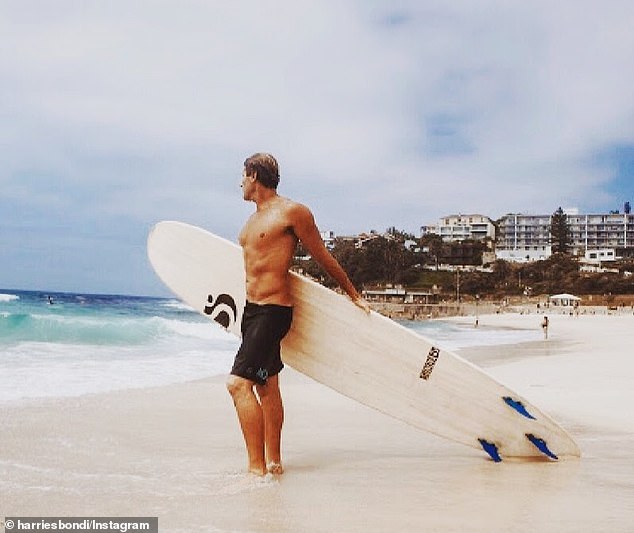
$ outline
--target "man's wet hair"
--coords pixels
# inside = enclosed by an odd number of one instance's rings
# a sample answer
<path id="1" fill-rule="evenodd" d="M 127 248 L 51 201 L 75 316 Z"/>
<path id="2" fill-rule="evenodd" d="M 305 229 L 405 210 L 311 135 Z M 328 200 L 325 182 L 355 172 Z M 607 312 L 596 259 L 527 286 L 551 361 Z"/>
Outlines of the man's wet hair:
<path id="1" fill-rule="evenodd" d="M 277 161 L 271 154 L 265 153 L 256 153 L 245 160 L 244 165 L 247 176 L 251 176 L 255 173 L 257 181 L 266 187 L 272 189 L 276 189 L 279 183 L 279 169 Z"/>

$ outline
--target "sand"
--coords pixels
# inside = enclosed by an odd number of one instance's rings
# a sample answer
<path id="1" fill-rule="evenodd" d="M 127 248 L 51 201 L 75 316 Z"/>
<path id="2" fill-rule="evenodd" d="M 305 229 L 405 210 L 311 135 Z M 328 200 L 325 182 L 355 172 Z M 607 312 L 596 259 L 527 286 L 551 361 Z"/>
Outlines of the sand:
<path id="1" fill-rule="evenodd" d="M 553 416 L 577 439 L 584 457 L 562 462 L 492 462 L 481 452 L 429 435 L 364 407 L 286 368 L 281 378 L 286 408 L 283 448 L 286 471 L 280 478 L 256 479 L 243 473 L 246 461 L 239 427 L 222 379 L 218 378 L 164 387 L 58 399 L 45 399 L 0 407 L 0 516 L 158 516 L 160 532 L 424 532 L 634 532 L 634 316 L 552 316 L 548 340 L 516 345 L 464 349 L 460 352 Z M 484 336 L 488 325 L 539 329 L 540 315 L 481 315 L 480 324 Z M 473 318 L 455 319 L 470 324 Z"/>

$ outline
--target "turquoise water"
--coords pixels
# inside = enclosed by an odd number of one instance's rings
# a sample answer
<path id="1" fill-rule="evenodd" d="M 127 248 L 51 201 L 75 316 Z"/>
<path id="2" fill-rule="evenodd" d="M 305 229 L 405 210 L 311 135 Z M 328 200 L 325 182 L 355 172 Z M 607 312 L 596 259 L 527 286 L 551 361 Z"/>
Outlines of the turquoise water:
<path id="1" fill-rule="evenodd" d="M 237 339 L 175 299 L 0 290 L 0 402 L 12 402 L 41 397 L 74 396 L 130 388 L 141 388 L 195 380 L 228 373 L 239 343 Z M 406 326 L 450 349 L 483 344 L 501 344 L 537 340 L 539 332 L 477 328 L 441 321 L 403 322 Z"/>

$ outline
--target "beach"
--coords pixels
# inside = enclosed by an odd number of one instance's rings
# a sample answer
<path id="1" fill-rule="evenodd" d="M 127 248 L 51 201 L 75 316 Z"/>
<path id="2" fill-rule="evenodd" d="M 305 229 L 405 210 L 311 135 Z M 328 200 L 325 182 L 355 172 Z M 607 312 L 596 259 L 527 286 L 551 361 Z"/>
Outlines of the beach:
<path id="1" fill-rule="evenodd" d="M 159 386 L 59 397 L 34 398 L 0 405 L 0 516 L 159 516 L 159 531 L 180 532 L 407 532 L 634 532 L 634 417 L 631 406 L 634 399 L 634 316 L 550 316 L 548 340 L 542 339 L 541 315 L 506 314 L 479 316 L 478 344 L 457 351 L 547 412 L 574 436 L 583 453 L 580 460 L 493 463 L 480 451 L 455 444 L 410 427 L 363 406 L 287 368 L 280 377 L 287 415 L 282 442 L 286 472 L 280 477 L 256 478 L 244 474 L 245 452 L 234 409 L 221 376 Z M 509 328 L 536 332 L 536 339 L 520 343 L 486 346 L 487 328 Z M 460 317 L 451 320 L 460 327 L 473 327 L 474 317 Z"/>

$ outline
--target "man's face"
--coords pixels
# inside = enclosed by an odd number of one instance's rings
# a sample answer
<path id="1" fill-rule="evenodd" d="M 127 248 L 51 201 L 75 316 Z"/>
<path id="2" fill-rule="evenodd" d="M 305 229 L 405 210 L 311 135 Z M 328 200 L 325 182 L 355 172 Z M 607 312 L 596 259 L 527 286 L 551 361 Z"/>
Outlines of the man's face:
<path id="1" fill-rule="evenodd" d="M 251 176 L 247 175 L 246 170 L 243 170 L 241 183 L 240 185 L 243 191 L 243 198 L 248 201 L 252 199 L 252 195 L 255 188 L 255 173 Z"/>

